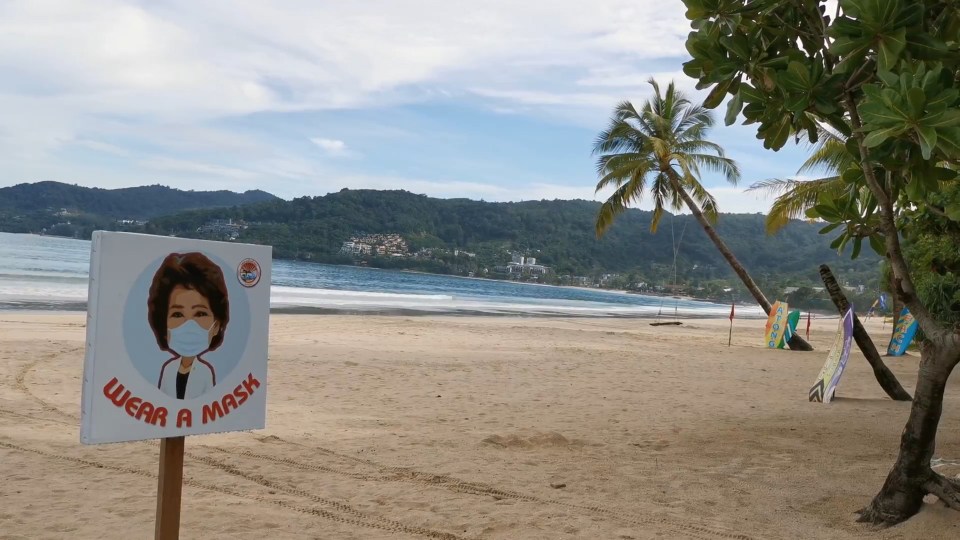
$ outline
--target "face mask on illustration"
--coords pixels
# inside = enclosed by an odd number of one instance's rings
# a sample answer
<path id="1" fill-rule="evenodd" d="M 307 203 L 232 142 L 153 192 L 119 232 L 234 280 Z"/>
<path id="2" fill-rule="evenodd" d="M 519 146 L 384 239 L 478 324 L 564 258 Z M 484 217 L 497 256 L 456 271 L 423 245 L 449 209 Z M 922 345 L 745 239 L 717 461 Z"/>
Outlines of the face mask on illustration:
<path id="1" fill-rule="evenodd" d="M 193 357 L 207 350 L 210 344 L 210 332 L 204 329 L 194 320 L 190 320 L 178 327 L 170 330 L 170 334 L 169 347 L 180 356 Z"/>

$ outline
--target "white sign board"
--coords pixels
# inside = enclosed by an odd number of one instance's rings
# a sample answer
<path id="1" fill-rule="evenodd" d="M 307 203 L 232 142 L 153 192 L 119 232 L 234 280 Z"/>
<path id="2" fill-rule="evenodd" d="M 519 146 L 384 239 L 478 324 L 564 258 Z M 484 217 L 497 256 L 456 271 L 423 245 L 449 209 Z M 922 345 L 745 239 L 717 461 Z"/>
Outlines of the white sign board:
<path id="1" fill-rule="evenodd" d="M 267 375 L 267 353 L 272 247 L 123 233 L 95 232 L 92 240 L 86 347 L 81 412 L 81 442 L 88 444 L 127 441 L 263 428 L 265 424 Z"/>

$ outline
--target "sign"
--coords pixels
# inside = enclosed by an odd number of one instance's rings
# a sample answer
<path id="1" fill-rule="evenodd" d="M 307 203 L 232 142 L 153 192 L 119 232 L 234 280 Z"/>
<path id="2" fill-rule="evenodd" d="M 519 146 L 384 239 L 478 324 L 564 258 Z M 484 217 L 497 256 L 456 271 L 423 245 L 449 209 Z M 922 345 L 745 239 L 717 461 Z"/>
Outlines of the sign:
<path id="1" fill-rule="evenodd" d="M 81 443 L 88 444 L 180 437 L 188 435 L 264 428 L 265 423 L 270 285 L 272 247 L 98 231 L 92 238 L 88 309 L 86 358 L 84 364 L 81 415 Z"/>
<path id="2" fill-rule="evenodd" d="M 895 327 L 893 335 L 887 350 L 887 354 L 893 356 L 900 356 L 904 355 L 916 333 L 918 324 L 914 317 L 907 308 L 903 308 Z"/>
<path id="3" fill-rule="evenodd" d="M 785 302 L 776 301 L 771 307 L 766 325 L 765 334 L 765 343 L 768 348 L 777 348 L 784 337 L 787 327 L 787 320 L 789 308 L 788 304 Z"/>
<path id="4" fill-rule="evenodd" d="M 834 398 L 836 390 L 848 359 L 853 340 L 854 318 L 854 313 L 852 305 L 840 320 L 837 334 L 827 359 L 817 378 L 815 383 L 808 392 L 809 401 L 829 403 Z"/>

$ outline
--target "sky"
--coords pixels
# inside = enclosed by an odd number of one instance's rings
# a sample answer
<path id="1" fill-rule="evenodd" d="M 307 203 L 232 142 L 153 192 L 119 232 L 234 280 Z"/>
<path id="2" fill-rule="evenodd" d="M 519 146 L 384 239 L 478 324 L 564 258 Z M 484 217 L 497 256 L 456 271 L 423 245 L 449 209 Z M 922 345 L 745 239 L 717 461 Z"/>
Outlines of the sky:
<path id="1" fill-rule="evenodd" d="M 606 193 L 595 194 L 596 177 L 592 143 L 618 101 L 642 102 L 650 96 L 649 77 L 664 83 L 672 80 L 694 100 L 705 97 L 681 71 L 689 25 L 678 0 L 484 0 L 368 0 L 353 2 L 326 0 L 83 0 L 4 0 L 0 10 L 0 187 L 44 180 L 107 188 L 160 184 L 183 189 L 263 189 L 284 198 L 321 195 L 344 188 L 403 189 L 432 196 L 505 201 L 540 199 L 603 199 Z M 724 212 L 764 212 L 770 198 L 743 189 L 757 180 L 794 176 L 808 149 L 791 145 L 779 152 L 764 150 L 752 126 L 723 126 L 721 109 L 709 138 L 721 144 L 743 169 L 740 187 L 731 186 L 720 176 L 703 177 Z"/>

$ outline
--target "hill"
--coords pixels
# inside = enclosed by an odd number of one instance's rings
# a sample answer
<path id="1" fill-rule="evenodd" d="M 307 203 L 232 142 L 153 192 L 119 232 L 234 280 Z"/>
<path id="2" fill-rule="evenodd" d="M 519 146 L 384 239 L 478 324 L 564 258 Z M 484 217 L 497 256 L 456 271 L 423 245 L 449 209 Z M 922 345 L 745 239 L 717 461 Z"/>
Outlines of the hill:
<path id="1" fill-rule="evenodd" d="M 275 196 L 260 190 L 254 190 L 238 193 L 224 190 L 216 191 L 185 191 L 158 185 L 113 189 L 91 188 L 50 181 L 26 183 L 0 189 L 0 209 L 26 212 L 64 209 L 77 212 L 116 218 L 143 219 L 199 208 L 228 207 L 277 200 Z"/>
<path id="2" fill-rule="evenodd" d="M 214 219 L 231 219 L 244 224 L 235 233 L 240 241 L 272 244 L 277 257 L 340 263 L 356 262 L 355 258 L 339 253 L 344 242 L 357 235 L 396 233 L 403 237 L 409 248 L 410 256 L 361 256 L 361 264 L 460 274 L 488 275 L 509 261 L 511 252 L 536 257 L 540 263 L 551 267 L 554 281 L 563 276 L 595 276 L 610 272 L 623 274 L 628 285 L 638 281 L 673 283 L 673 245 L 679 244 L 677 271 L 679 282 L 702 283 L 718 280 L 733 284 L 732 272 L 694 219 L 683 215 L 663 218 L 658 234 L 649 233 L 650 211 L 631 210 L 625 213 L 602 240 L 595 237 L 593 223 L 600 204 L 590 200 L 494 203 L 461 199 L 437 199 L 402 191 L 345 190 L 325 196 L 264 203 L 229 209 L 192 211 L 158 218 L 145 225 L 144 232 L 215 238 L 217 229 L 197 230 Z M 874 286 L 880 258 L 871 252 L 854 261 L 828 248 L 829 240 L 818 234 L 821 225 L 796 221 L 774 236 L 765 235 L 762 214 L 723 214 L 716 229 L 758 281 L 769 286 L 817 284 L 817 265 L 828 262 L 843 280 Z"/>
<path id="3" fill-rule="evenodd" d="M 280 200 L 274 196 L 258 189 L 241 193 L 227 191 L 185 191 L 157 185 L 115 189 L 91 188 L 50 181 L 26 183 L 0 189 L 0 230 L 11 232 L 37 232 L 61 225 L 61 229 L 69 229 L 62 224 L 78 225 L 82 228 L 97 227 L 109 227 L 115 220 L 143 221 L 159 216 L 195 209 L 238 206 Z"/>

